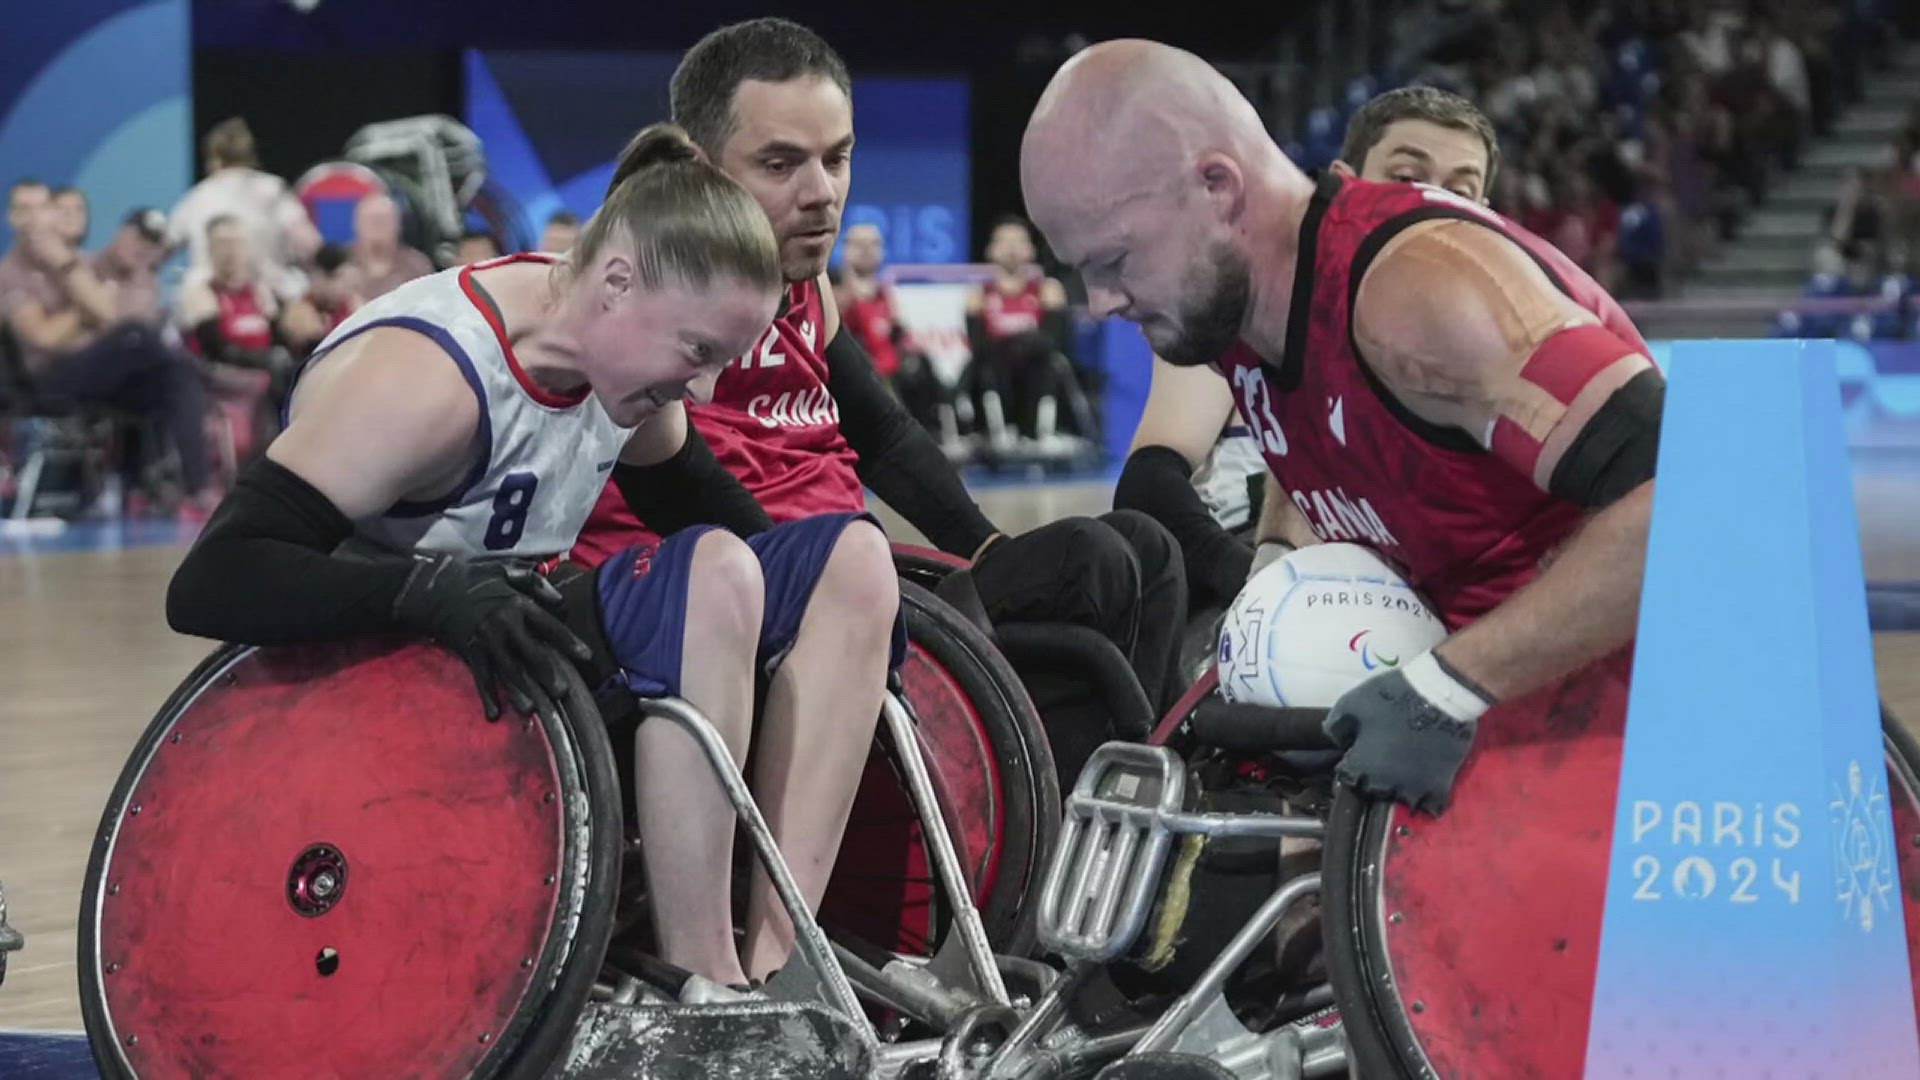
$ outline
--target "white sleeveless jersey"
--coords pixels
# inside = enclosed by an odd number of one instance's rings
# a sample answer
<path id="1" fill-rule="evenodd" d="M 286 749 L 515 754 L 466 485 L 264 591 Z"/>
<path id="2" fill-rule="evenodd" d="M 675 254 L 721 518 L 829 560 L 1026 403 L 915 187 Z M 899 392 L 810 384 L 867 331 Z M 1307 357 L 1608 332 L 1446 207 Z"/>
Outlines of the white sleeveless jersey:
<path id="1" fill-rule="evenodd" d="M 565 399 L 537 386 L 519 365 L 492 303 L 471 282 L 471 271 L 523 260 L 553 261 L 538 255 L 516 255 L 415 279 L 367 303 L 332 331 L 314 351 L 315 360 L 351 337 L 379 327 L 398 327 L 429 337 L 457 366 L 479 401 L 479 455 L 468 473 L 449 493 L 433 501 L 399 503 L 380 516 L 359 523 L 351 546 L 397 552 L 428 551 L 475 557 L 543 558 L 569 551 L 603 489 L 617 457 L 632 431 L 614 423 L 591 392 Z"/>
<path id="2" fill-rule="evenodd" d="M 1257 441 L 1246 426 L 1234 425 L 1225 430 L 1206 460 L 1194 474 L 1191 481 L 1211 515 L 1222 528 L 1232 532 L 1251 522 L 1260 510 L 1251 501 L 1247 477 L 1266 471 L 1266 465 Z"/>

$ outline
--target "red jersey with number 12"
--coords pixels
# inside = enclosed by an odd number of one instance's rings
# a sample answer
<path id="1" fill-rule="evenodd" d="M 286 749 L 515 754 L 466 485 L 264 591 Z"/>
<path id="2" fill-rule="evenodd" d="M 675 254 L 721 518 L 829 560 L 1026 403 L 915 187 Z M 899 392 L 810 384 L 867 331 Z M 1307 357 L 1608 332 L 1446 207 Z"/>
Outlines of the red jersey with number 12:
<path id="1" fill-rule="evenodd" d="M 1331 175 L 1321 182 L 1302 223 L 1285 354 L 1270 364 L 1242 342 L 1218 362 L 1271 470 L 1322 539 L 1364 543 L 1397 566 L 1454 629 L 1477 618 L 1520 588 L 1587 515 L 1583 507 L 1540 490 L 1532 481 L 1460 430 L 1428 424 L 1395 400 L 1358 354 L 1351 330 L 1351 306 L 1368 266 L 1389 239 L 1410 225 L 1435 218 L 1465 219 L 1498 231 L 1525 249 L 1562 291 L 1633 348 L 1646 352 L 1645 342 L 1619 307 L 1593 280 L 1551 245 L 1480 205 L 1427 185 L 1346 180 Z"/>
<path id="2" fill-rule="evenodd" d="M 856 474 L 857 456 L 842 437 L 838 407 L 827 388 L 823 301 L 815 280 L 790 284 L 783 309 L 753 350 L 731 360 L 716 382 L 713 400 L 706 405 L 688 405 L 688 415 L 724 467 L 744 484 L 777 523 L 822 513 L 864 510 L 864 490 Z M 609 481 L 572 554 L 575 559 L 593 565 L 631 544 L 651 541 L 655 536 L 637 521 L 614 483 Z"/>

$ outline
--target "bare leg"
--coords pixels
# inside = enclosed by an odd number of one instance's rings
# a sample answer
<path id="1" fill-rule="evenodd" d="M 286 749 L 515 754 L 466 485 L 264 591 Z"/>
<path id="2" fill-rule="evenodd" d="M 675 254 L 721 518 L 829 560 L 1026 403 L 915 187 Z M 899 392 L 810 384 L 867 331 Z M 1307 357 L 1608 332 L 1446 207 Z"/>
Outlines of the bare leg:
<path id="1" fill-rule="evenodd" d="M 889 548 L 882 533 L 867 522 L 854 522 L 842 533 L 814 590 L 791 651 L 773 677 L 764 708 L 754 786 L 757 800 L 811 910 L 818 910 L 871 746 L 885 684 L 889 640 L 898 606 L 898 586 Z M 749 894 L 746 951 L 748 973 L 760 979 L 784 963 L 795 940 L 792 925 L 764 871 L 756 869 Z"/>
<path id="2" fill-rule="evenodd" d="M 650 719 L 642 723 L 635 738 L 637 811 L 654 916 L 664 960 L 723 985 L 746 982 L 733 934 L 730 887 L 735 814 L 709 763 L 692 736 L 670 720 Z M 699 537 L 691 563 L 681 676 L 681 696 L 711 720 L 738 763 L 745 760 L 752 719 L 755 661 L 765 591 L 756 556 L 745 543 L 729 533 L 713 532 Z"/>

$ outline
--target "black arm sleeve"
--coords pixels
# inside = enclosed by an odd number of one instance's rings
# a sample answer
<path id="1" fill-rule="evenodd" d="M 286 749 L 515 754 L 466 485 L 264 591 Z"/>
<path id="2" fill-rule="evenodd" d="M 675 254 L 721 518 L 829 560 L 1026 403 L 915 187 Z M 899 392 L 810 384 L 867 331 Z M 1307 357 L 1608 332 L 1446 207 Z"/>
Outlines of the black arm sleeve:
<path id="1" fill-rule="evenodd" d="M 1068 312 L 1065 308 L 1046 310 L 1042 315 L 1039 330 L 1048 339 L 1055 351 L 1072 360 L 1073 356 L 1071 348 L 1071 325 Z"/>
<path id="2" fill-rule="evenodd" d="M 1206 596 L 1228 601 L 1237 594 L 1246 579 L 1252 560 L 1252 548 L 1219 526 L 1190 482 L 1192 468 L 1181 454 L 1168 446 L 1142 446 L 1129 457 L 1116 484 L 1114 509 L 1135 509 L 1162 523 L 1181 545 L 1190 585 L 1194 590 L 1194 608 L 1204 607 Z"/>
<path id="3" fill-rule="evenodd" d="M 210 317 L 192 328 L 203 357 L 207 360 L 232 366 L 266 370 L 270 353 L 239 348 L 226 338 L 217 317 Z M 278 322 L 272 326 L 274 339 L 278 343 L 281 337 Z"/>
<path id="4" fill-rule="evenodd" d="M 991 364 L 994 342 L 987 333 L 983 316 L 975 312 L 966 316 L 966 323 L 970 354 L 972 362 L 979 365 Z"/>
<path id="5" fill-rule="evenodd" d="M 824 350 L 828 371 L 828 389 L 839 408 L 842 433 L 859 458 L 857 470 L 860 480 L 943 551 L 968 558 L 996 531 L 966 490 L 957 472 L 928 433 L 877 378 L 866 352 L 843 326 Z"/>
<path id="6" fill-rule="evenodd" d="M 203 356 L 210 360 L 225 363 L 235 362 L 228 356 L 233 350 L 222 332 L 221 324 L 218 317 L 210 317 L 193 326 L 192 331 Z"/>
<path id="7" fill-rule="evenodd" d="M 322 493 L 292 471 L 262 455 L 245 468 L 170 581 L 166 602 L 168 622 L 178 632 L 249 644 L 270 645 L 333 640 L 393 626 L 392 607 L 413 566 L 408 559 L 350 560 L 330 554 L 353 531 L 352 523 Z"/>
<path id="8" fill-rule="evenodd" d="M 1654 477 L 1666 383 L 1656 370 L 1643 371 L 1616 390 L 1599 408 L 1566 450 L 1549 480 L 1549 492 L 1593 509 L 1603 508 Z"/>
<path id="9" fill-rule="evenodd" d="M 721 465 L 707 443 L 689 419 L 686 440 L 674 455 L 655 465 L 616 464 L 611 475 L 634 515 L 662 537 L 696 524 L 716 524 L 744 537 L 768 530 L 774 525 L 770 517 L 744 485 Z"/>

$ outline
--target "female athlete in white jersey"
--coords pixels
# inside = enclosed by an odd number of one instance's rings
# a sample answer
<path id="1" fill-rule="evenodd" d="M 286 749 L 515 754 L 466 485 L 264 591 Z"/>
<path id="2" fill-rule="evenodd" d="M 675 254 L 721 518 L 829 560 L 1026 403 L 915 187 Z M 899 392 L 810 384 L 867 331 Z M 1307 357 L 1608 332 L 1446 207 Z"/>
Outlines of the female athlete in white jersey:
<path id="1" fill-rule="evenodd" d="M 719 529 L 687 528 L 572 579 L 564 599 L 531 565 L 568 550 L 611 470 L 712 457 L 688 438 L 682 398 L 705 400 L 727 359 L 745 351 L 771 323 L 783 284 L 774 235 L 754 199 L 703 160 L 679 129 L 663 124 L 640 133 L 624 152 L 607 199 L 565 260 L 520 255 L 417 279 L 363 308 L 322 342 L 295 387 L 287 429 L 240 478 L 171 582 L 168 618 L 181 631 L 260 645 L 323 640 L 396 627 L 429 636 L 460 655 L 474 672 L 488 717 L 498 716 L 497 691 L 517 710 L 551 709 L 567 654 L 586 667 L 601 694 L 677 694 L 702 709 L 744 761 L 759 675 L 767 678 L 753 787 L 777 839 L 810 903 L 820 902 L 868 751 L 892 651 L 899 654 L 897 585 L 884 535 L 863 514 L 807 518 L 743 541 Z M 750 891 L 745 961 L 734 943 L 729 905 L 733 812 L 690 736 L 667 722 L 644 722 L 633 737 L 636 810 L 664 960 L 719 983 L 740 984 L 780 966 L 792 944 L 792 928 L 762 873 Z M 707 484 L 735 484 L 715 466 L 700 473 Z"/>

